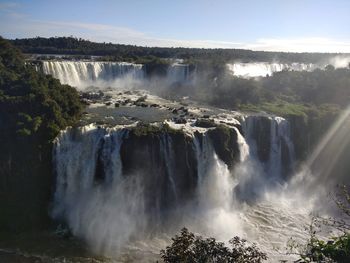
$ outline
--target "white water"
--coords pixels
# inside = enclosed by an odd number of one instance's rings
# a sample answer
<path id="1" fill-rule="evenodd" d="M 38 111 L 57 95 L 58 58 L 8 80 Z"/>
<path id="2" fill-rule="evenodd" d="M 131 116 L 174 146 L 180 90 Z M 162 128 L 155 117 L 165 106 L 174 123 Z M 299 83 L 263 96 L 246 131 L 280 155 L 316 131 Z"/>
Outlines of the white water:
<path id="1" fill-rule="evenodd" d="M 173 63 L 175 64 L 170 65 L 168 69 L 167 76 L 167 81 L 170 83 L 183 82 L 181 83 L 188 81 L 190 76 L 190 74 L 189 65 L 187 64 Z"/>
<path id="2" fill-rule="evenodd" d="M 269 62 L 254 62 L 244 63 L 238 62 L 232 63 L 228 63 L 227 67 L 230 73 L 235 76 L 247 78 L 261 77 L 270 76 L 276 72 L 280 72 L 285 70 L 294 71 L 312 71 L 316 69 L 324 69 L 327 65 L 331 65 L 337 68 L 345 68 L 349 67 L 350 57 L 346 56 L 342 56 L 338 55 L 340 56 L 335 56 L 326 61 L 321 62 L 316 64 L 310 63 L 291 63 Z"/>
<path id="3" fill-rule="evenodd" d="M 88 126 L 78 129 L 70 129 L 64 132 L 58 137 L 54 153 L 57 179 L 53 216 L 65 220 L 75 235 L 84 238 L 96 252 L 114 256 L 119 255 L 126 247 L 130 254 L 140 253 L 148 256 L 156 254 L 169 242 L 169 237 L 185 225 L 192 231 L 208 236 L 213 236 L 224 242 L 237 235 L 257 243 L 274 260 L 287 257 L 276 252 L 273 248 L 284 249 L 289 238 L 293 237 L 297 240 L 305 240 L 308 234 L 304 229 L 310 222 L 310 214 L 314 205 L 293 187 L 283 182 L 281 151 L 282 140 L 287 142 L 289 152 L 294 152 L 289 137 L 289 125 L 283 118 L 270 119 L 271 131 L 269 160 L 265 163 L 260 162 L 256 152 L 256 138 L 253 132 L 256 121 L 250 116 L 243 121 L 246 139 L 239 133 L 238 128 L 233 128 L 237 133 L 237 141 L 240 151 L 239 162 L 232 171 L 218 157 L 213 149 L 212 142 L 204 130 L 201 139 L 193 133 L 193 145 L 197 160 L 198 179 L 195 197 L 184 204 L 173 206 L 170 218 L 163 219 L 163 212 L 159 206 L 163 196 L 157 196 L 152 211 L 148 211 L 146 203 L 148 191 L 144 180 L 158 178 L 141 172 L 127 177 L 123 176 L 119 150 L 123 140 L 128 136 L 126 129 L 100 129 L 94 126 Z M 173 143 L 169 135 L 163 135 L 160 147 L 165 161 L 171 191 L 176 200 L 182 193 L 177 187 L 178 180 L 174 163 Z M 98 156 L 102 156 L 106 177 L 100 183 L 94 179 Z M 154 193 L 160 192 L 155 188 Z"/>
<path id="4" fill-rule="evenodd" d="M 43 61 L 43 70 L 45 74 L 49 74 L 58 79 L 64 84 L 68 84 L 81 89 L 92 86 L 103 88 L 106 87 L 124 87 L 124 85 L 137 85 L 144 77 L 143 65 L 123 62 L 106 62 L 72 61 Z"/>
<path id="5" fill-rule="evenodd" d="M 311 71 L 317 68 L 317 65 L 312 64 L 298 63 L 287 64 L 279 63 L 257 62 L 252 62 L 248 63 L 241 63 L 227 64 L 228 69 L 232 74 L 236 76 L 248 78 L 255 77 L 260 77 L 271 76 L 275 72 L 279 72 L 284 70 L 301 71 Z"/>
<path id="6" fill-rule="evenodd" d="M 336 68 L 345 68 L 349 67 L 350 63 L 350 57 L 348 56 L 342 56 L 338 55 L 340 56 L 336 56 L 332 58 L 331 58 L 328 64 L 332 65 Z"/>
<path id="7" fill-rule="evenodd" d="M 142 64 L 138 64 L 122 62 L 107 62 L 85 61 L 43 61 L 42 69 L 45 74 L 49 74 L 58 79 L 64 84 L 68 84 L 81 90 L 83 90 L 91 86 L 102 88 L 109 88 L 130 89 L 147 86 L 145 69 Z M 184 83 L 190 80 L 190 75 L 189 64 L 174 63 L 169 66 L 166 75 L 158 85 L 171 85 L 174 83 Z"/>

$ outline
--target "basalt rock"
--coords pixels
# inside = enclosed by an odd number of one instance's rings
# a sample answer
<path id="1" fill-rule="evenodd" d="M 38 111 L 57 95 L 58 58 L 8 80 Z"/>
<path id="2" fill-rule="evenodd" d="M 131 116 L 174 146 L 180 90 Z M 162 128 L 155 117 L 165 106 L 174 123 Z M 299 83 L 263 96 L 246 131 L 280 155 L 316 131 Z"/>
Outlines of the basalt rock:
<path id="1" fill-rule="evenodd" d="M 216 153 L 220 159 L 226 163 L 231 169 L 239 159 L 239 155 L 240 151 L 237 141 L 237 133 L 235 129 L 228 127 L 224 125 L 220 125 L 213 129 L 209 130 L 208 133 L 211 140 Z"/>

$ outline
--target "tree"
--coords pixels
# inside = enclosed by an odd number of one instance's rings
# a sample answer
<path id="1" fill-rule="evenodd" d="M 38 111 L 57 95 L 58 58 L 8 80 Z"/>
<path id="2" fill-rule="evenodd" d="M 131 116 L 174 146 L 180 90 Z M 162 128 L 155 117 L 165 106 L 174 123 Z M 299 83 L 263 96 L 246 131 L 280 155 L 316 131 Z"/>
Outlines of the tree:
<path id="1" fill-rule="evenodd" d="M 25 61 L 21 52 L 7 41 L 0 37 L 0 143 L 1 147 L 0 156 L 0 231 L 7 231 L 11 232 L 38 227 L 44 227 L 49 224 L 47 209 L 50 198 L 50 190 L 53 184 L 52 167 L 52 149 L 53 141 L 60 131 L 69 125 L 73 125 L 79 118 L 83 107 L 80 101 L 78 93 L 75 89 L 67 85 L 61 85 L 58 80 L 37 71 L 30 64 Z"/>
<path id="2" fill-rule="evenodd" d="M 179 263 L 183 262 L 190 263 L 228 262 L 245 263 L 259 263 L 267 259 L 266 254 L 260 251 L 255 245 L 248 245 L 246 240 L 240 239 L 239 237 L 235 237 L 229 241 L 230 247 L 227 247 L 223 242 L 219 242 L 212 238 L 204 238 L 201 236 L 197 236 L 190 232 L 189 232 L 187 228 L 183 228 L 180 233 L 180 235 L 176 235 L 172 239 L 173 243 L 164 250 L 161 251 L 161 256 L 165 263 Z"/>

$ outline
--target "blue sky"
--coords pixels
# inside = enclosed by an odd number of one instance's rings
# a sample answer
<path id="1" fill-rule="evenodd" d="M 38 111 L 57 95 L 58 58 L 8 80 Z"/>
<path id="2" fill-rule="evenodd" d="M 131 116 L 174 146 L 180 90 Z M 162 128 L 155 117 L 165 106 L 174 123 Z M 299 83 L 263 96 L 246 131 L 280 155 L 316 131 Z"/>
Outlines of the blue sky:
<path id="1" fill-rule="evenodd" d="M 84 0 L 60 0 L 6 1 L 0 0 L 0 35 L 9 38 L 16 38 L 42 36 L 67 36 L 72 35 L 96 41 L 153 46 L 167 46 L 241 48 L 247 48 L 257 50 L 310 51 L 350 52 L 350 0 L 248 0 L 186 0 L 146 0 L 142 1 L 132 0 Z"/>

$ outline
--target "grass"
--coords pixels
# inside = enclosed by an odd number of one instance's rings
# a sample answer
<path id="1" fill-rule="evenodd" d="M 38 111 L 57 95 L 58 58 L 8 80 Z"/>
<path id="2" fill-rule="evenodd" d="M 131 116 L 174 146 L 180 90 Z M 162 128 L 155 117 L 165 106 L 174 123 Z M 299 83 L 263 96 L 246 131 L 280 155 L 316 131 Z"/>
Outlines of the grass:
<path id="1" fill-rule="evenodd" d="M 254 112 L 265 112 L 278 115 L 284 117 L 290 116 L 292 115 L 296 116 L 307 117 L 308 113 L 311 107 L 303 104 L 296 104 L 287 102 L 280 100 L 279 101 L 273 102 L 267 102 L 260 104 L 257 105 L 247 104 L 240 105 L 239 109 L 243 111 Z"/>

